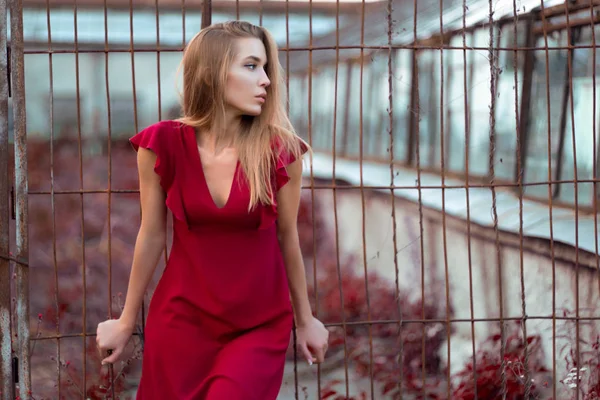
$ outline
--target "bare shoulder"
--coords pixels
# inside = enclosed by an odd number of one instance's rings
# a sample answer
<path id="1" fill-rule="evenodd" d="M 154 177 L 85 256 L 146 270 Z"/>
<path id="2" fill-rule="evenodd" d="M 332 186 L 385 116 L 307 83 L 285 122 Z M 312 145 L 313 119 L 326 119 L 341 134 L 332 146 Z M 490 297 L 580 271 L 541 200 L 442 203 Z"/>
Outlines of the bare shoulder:
<path id="1" fill-rule="evenodd" d="M 155 169 L 157 163 L 158 157 L 157 153 L 153 149 L 142 147 L 140 147 L 137 152 L 137 162 L 140 179 L 149 178 L 153 176 L 157 176 Z"/>
<path id="2" fill-rule="evenodd" d="M 303 168 L 303 155 L 300 155 L 298 158 L 287 165 L 286 168 L 287 173 L 290 178 L 290 181 L 294 182 L 295 181 L 301 180 L 302 176 Z"/>

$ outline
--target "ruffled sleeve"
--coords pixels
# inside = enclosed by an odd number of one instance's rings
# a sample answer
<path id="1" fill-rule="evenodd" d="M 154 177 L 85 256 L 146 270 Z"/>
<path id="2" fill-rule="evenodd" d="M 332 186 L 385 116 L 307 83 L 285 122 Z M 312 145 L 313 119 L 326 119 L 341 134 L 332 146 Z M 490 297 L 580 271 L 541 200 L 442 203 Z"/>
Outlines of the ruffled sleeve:
<path id="1" fill-rule="evenodd" d="M 154 170 L 159 177 L 161 186 L 167 195 L 166 198 L 166 205 L 171 211 L 174 217 L 187 223 L 180 191 L 175 181 L 175 153 L 174 143 L 175 133 L 171 126 L 164 122 L 160 122 L 146 128 L 131 138 L 129 140 L 135 151 L 138 151 L 140 147 L 151 150 L 156 154 L 157 158 L 154 166 Z"/>
<path id="2" fill-rule="evenodd" d="M 129 140 L 136 153 L 140 147 L 150 150 L 156 154 L 157 158 L 155 163 L 154 170 L 160 178 L 161 185 L 167 193 L 173 182 L 173 176 L 172 157 L 169 157 L 169 144 L 165 130 L 163 125 L 159 123 L 150 126 L 141 131 Z"/>
<path id="3" fill-rule="evenodd" d="M 280 150 L 277 158 L 277 162 L 275 172 L 275 186 L 276 192 L 287 183 L 291 179 L 287 173 L 287 166 L 296 161 L 295 155 L 289 151 L 285 150 Z M 308 149 L 303 141 L 299 140 L 300 150 L 302 155 L 306 153 Z"/>

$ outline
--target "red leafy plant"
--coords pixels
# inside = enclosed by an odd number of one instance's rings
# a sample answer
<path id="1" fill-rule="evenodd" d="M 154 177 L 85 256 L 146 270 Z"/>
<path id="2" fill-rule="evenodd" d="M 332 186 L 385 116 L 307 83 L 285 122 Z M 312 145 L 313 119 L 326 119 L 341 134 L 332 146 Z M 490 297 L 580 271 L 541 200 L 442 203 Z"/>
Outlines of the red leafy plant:
<path id="1" fill-rule="evenodd" d="M 116 364 L 111 368 L 101 366 L 101 358 L 96 349 L 94 333 L 97 323 L 109 317 L 119 317 L 123 300 L 117 293 L 126 289 L 133 246 L 139 224 L 139 199 L 137 194 L 120 193 L 111 195 L 112 202 L 110 210 L 107 194 L 84 194 L 83 201 L 79 195 L 56 194 L 52 203 L 50 195 L 29 196 L 30 223 L 29 227 L 30 247 L 30 293 L 31 335 L 36 338 L 31 345 L 32 399 L 67 398 L 111 399 L 115 398 L 126 399 L 132 397 L 139 379 L 142 336 L 133 337 L 125 361 Z M 78 160 L 77 143 L 57 142 L 54 147 L 53 186 L 56 191 L 79 189 L 79 168 L 73 168 L 73 159 Z M 28 143 L 29 167 L 29 181 L 31 190 L 50 190 L 49 143 L 30 139 Z M 113 189 L 137 189 L 137 171 L 130 147 L 114 145 L 112 153 L 112 171 L 111 184 Z M 82 164 L 84 189 L 106 189 L 108 185 L 108 165 L 106 154 L 91 156 L 84 154 Z M 54 340 L 44 339 L 60 334 L 60 353 Z M 112 283 L 112 299 L 109 298 L 109 283 Z M 109 210 L 111 222 L 109 251 Z M 85 326 L 86 340 L 81 337 Z"/>
<path id="2" fill-rule="evenodd" d="M 452 398 L 458 400 L 490 399 L 501 398 L 505 386 L 507 400 L 520 400 L 539 399 L 547 381 L 546 375 L 548 371 L 543 364 L 543 350 L 541 346 L 541 337 L 537 335 L 530 335 L 524 341 L 521 326 L 519 322 L 506 328 L 504 358 L 501 358 L 502 335 L 499 333 L 491 335 L 482 345 L 475 355 L 475 367 L 472 361 L 461 371 L 455 375 L 459 380 L 453 391 Z M 526 361 L 526 351 L 528 356 Z"/>
<path id="3" fill-rule="evenodd" d="M 42 346 L 33 348 L 32 369 L 34 376 L 33 394 L 35 398 L 55 398 L 58 385 L 64 397 L 111 398 L 113 389 L 116 397 L 125 399 L 135 387 L 140 371 L 141 342 L 126 362 L 113 370 L 112 379 L 106 367 L 102 368 L 94 344 L 93 333 L 98 322 L 108 317 L 109 303 L 114 317 L 119 315 L 118 299 L 108 302 L 108 264 L 111 259 L 113 292 L 125 291 L 138 224 L 134 219 L 139 217 L 139 203 L 137 194 L 113 193 L 110 213 L 112 233 L 110 252 L 108 248 L 108 197 L 104 194 L 85 194 L 84 199 L 84 224 L 81 223 L 81 196 L 58 194 L 53 205 L 49 196 L 30 196 L 30 236 L 31 322 L 35 336 L 63 335 L 60 358 L 42 351 Z M 356 273 L 356 260 L 344 259 L 339 274 L 332 240 L 326 237 L 319 202 L 312 203 L 307 191 L 301 201 L 298 224 L 301 247 L 307 260 L 318 252 L 316 294 L 313 285 L 309 287 L 311 300 L 318 296 L 318 317 L 327 323 L 346 323 L 345 327 L 332 328 L 329 356 L 342 356 L 360 376 L 373 377 L 380 393 L 395 398 L 410 393 L 413 398 L 428 399 L 445 398 L 445 368 L 438 355 L 449 334 L 446 324 L 435 322 L 446 317 L 438 302 L 424 303 L 396 290 L 393 284 L 373 274 L 366 276 Z M 62 143 L 54 148 L 54 190 L 79 190 L 79 168 L 74 168 L 68 163 L 78 158 L 77 148 L 71 143 Z M 137 169 L 129 146 L 113 144 L 111 184 L 112 189 L 132 189 L 137 187 Z M 29 146 L 30 190 L 50 190 L 49 144 L 30 142 Z M 108 185 L 108 164 L 106 155 L 83 156 L 84 189 L 106 189 Z M 340 381 L 331 380 L 322 387 L 322 398 L 337 400 L 348 399 L 337 391 Z M 454 399 L 468 399 L 468 384 L 456 387 Z M 67 337 L 82 334 L 84 311 L 86 316 L 86 332 L 91 336 L 84 342 L 79 336 L 72 340 Z M 516 373 L 507 371 L 506 377 L 513 375 L 515 385 L 506 385 L 518 392 L 523 390 L 523 385 L 517 385 Z M 501 364 L 493 361 L 493 352 L 482 356 L 495 369 Z M 86 302 L 83 308 L 83 259 L 86 273 Z M 489 384 L 485 379 L 477 383 L 479 398 L 486 398 L 479 389 Z M 44 380 L 55 380 L 57 366 L 61 373 L 61 380 L 48 385 Z M 506 354 L 519 358 L 520 350 L 515 343 L 510 344 L 516 348 Z M 307 262 L 307 279 L 312 282 L 311 262 Z M 83 352 L 86 356 L 85 388 L 83 384 Z M 423 321 L 403 323 L 401 331 L 395 320 Z M 465 382 L 471 379 L 472 373 L 465 372 L 462 377 Z M 58 275 L 58 288 L 54 284 L 55 267 Z M 371 396 L 360 392 L 355 400 Z M 486 363 L 482 361 L 477 363 L 477 371 Z M 536 339 L 530 345 L 531 355 L 535 343 Z"/>
<path id="4" fill-rule="evenodd" d="M 381 394 L 393 398 L 410 393 L 421 399 L 441 399 L 440 391 L 444 378 L 444 369 L 439 354 L 440 349 L 447 338 L 446 324 L 428 321 L 441 319 L 440 310 L 432 304 L 411 300 L 405 293 L 399 293 L 391 283 L 375 274 L 369 274 L 367 278 L 355 272 L 351 259 L 341 266 L 339 275 L 336 261 L 332 259 L 319 261 L 318 300 L 318 314 L 323 322 L 338 324 L 336 328 L 330 328 L 329 359 L 341 355 L 359 376 L 373 379 Z M 340 381 L 331 381 L 322 390 L 320 395 L 324 398 L 351 400 L 334 388 Z M 398 323 L 400 312 L 405 320 L 421 320 L 425 323 L 404 323 L 401 330 Z M 362 399 L 366 392 L 360 392 L 355 400 Z M 314 299 L 314 288 L 310 286 L 310 297 Z M 322 250 L 328 249 L 322 243 Z"/>
<path id="5" fill-rule="evenodd" d="M 571 347 L 568 354 L 565 358 L 569 371 L 566 377 L 560 382 L 567 386 L 572 392 L 579 390 L 580 394 L 579 398 L 583 400 L 595 400 L 600 399 L 600 336 L 596 336 L 592 343 L 583 343 L 584 348 L 580 350 L 580 354 L 577 358 L 577 350 Z M 574 392 L 571 397 L 573 400 L 576 396 Z M 580 363 L 576 362 L 579 357 Z M 578 364 L 580 366 L 578 371 Z"/>
<path id="6" fill-rule="evenodd" d="M 342 380 L 334 379 L 326 382 L 326 383 L 321 390 L 320 399 L 327 400 L 367 400 L 368 397 L 366 392 L 362 391 L 358 396 L 347 396 L 339 393 L 335 388 L 335 386 L 343 384 Z"/>
<path id="7" fill-rule="evenodd" d="M 73 367 L 73 363 L 69 362 L 61 362 L 61 385 L 63 389 L 64 398 L 80 398 L 84 397 L 91 400 L 97 400 L 112 399 L 113 393 L 116 399 L 124 399 L 131 398 L 136 386 L 127 380 L 132 365 L 141 355 L 138 350 L 133 351 L 135 355 L 122 362 L 115 365 L 112 370 L 108 367 L 99 368 L 94 366 L 100 365 L 101 359 L 96 348 L 95 341 L 88 339 L 86 349 L 86 364 L 89 366 L 86 369 L 86 381 L 85 389 L 81 369 Z"/>
<path id="8" fill-rule="evenodd" d="M 47 195 L 29 196 L 30 220 L 30 306 L 32 335 L 40 339 L 32 341 L 31 361 L 33 382 L 33 397 L 38 399 L 57 398 L 59 391 L 62 398 L 114 398 L 126 399 L 132 396 L 141 372 L 140 361 L 143 344 L 142 320 L 139 321 L 138 334 L 131 342 L 133 349 L 127 352 L 126 361 L 115 365 L 110 375 L 108 367 L 101 367 L 94 336 L 96 324 L 110 316 L 119 317 L 123 300 L 118 294 L 109 299 L 109 283 L 114 294 L 126 290 L 134 244 L 139 224 L 139 196 L 126 190 L 138 188 L 135 154 L 127 143 L 112 142 L 110 170 L 105 149 L 97 155 L 82 154 L 83 188 L 87 190 L 106 190 L 110 179 L 111 189 L 124 192 L 112 194 L 110 207 L 105 193 L 67 194 Z M 50 162 L 49 142 L 29 139 L 28 144 L 30 190 L 35 191 L 67 191 L 80 189 L 79 167 L 73 169 L 73 159 L 79 165 L 79 153 L 77 141 L 54 141 L 54 160 Z M 323 235 L 318 218 L 313 221 L 313 215 L 320 216 L 319 202 L 313 204 L 310 192 L 304 191 L 300 205 L 298 221 L 301 250 L 308 259 L 323 240 Z M 60 354 L 57 354 L 56 341 L 43 339 L 58 334 L 65 336 L 60 340 Z M 84 327 L 88 337 L 85 342 L 81 337 Z M 307 275 L 313 274 L 308 261 Z M 109 216 L 110 220 L 110 249 L 109 244 Z M 150 299 L 151 287 L 146 300 Z"/>
<path id="9" fill-rule="evenodd" d="M 558 337 L 568 340 L 567 344 L 561 349 L 561 353 L 567 352 L 564 358 L 568 372 L 565 378 L 560 380 L 570 394 L 570 399 L 577 399 L 577 391 L 579 391 L 578 399 L 585 400 L 595 400 L 600 399 L 600 335 L 592 332 L 591 338 L 581 337 L 583 332 L 579 332 L 579 349 L 573 342 L 577 335 L 575 324 L 578 322 L 568 319 L 569 316 L 573 316 L 574 312 L 565 309 L 562 316 L 567 320 Z"/>

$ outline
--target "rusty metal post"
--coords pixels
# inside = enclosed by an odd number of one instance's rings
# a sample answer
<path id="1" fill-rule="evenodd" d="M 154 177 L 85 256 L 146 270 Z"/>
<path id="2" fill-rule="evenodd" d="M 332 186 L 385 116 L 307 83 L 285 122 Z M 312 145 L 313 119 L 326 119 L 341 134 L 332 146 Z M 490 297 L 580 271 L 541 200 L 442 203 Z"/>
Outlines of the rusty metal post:
<path id="1" fill-rule="evenodd" d="M 519 138 L 518 161 L 515 165 L 514 178 L 517 182 L 523 179 L 522 176 L 525 170 L 527 158 L 526 153 L 529 143 L 530 133 L 529 135 L 531 106 L 532 80 L 535 63 L 534 51 L 527 51 L 525 54 L 523 78 L 521 97 L 520 115 Z M 533 32 L 533 21 L 528 21 L 527 26 L 526 41 L 525 46 L 532 48 L 535 47 L 536 38 Z"/>
<path id="2" fill-rule="evenodd" d="M 210 0 L 204 0 L 202 6 L 202 15 L 201 28 L 203 29 L 211 25 L 212 9 L 212 1 Z"/>
<path id="3" fill-rule="evenodd" d="M 15 256 L 16 278 L 16 319 L 17 347 L 15 354 L 18 365 L 17 369 L 18 395 L 21 399 L 31 399 L 31 378 L 29 364 L 29 274 L 28 263 L 29 259 L 28 230 L 28 194 L 26 128 L 26 113 L 24 79 L 24 51 L 23 28 L 23 13 L 22 0 L 12 0 L 11 5 L 10 25 L 11 29 L 11 76 L 13 100 L 15 168 L 16 252 Z"/>
<path id="4" fill-rule="evenodd" d="M 418 84 L 418 77 L 417 73 L 418 68 L 417 61 L 417 49 L 416 47 L 412 49 L 411 66 L 411 82 L 410 105 L 410 111 L 408 121 L 408 142 L 405 159 L 406 158 L 406 165 L 413 165 L 415 157 L 414 153 L 417 139 L 415 135 L 419 134 L 416 132 L 419 122 L 418 118 L 419 112 L 418 108 L 419 106 L 416 92 Z M 416 1 L 415 3 L 415 9 L 416 7 Z M 416 167 L 420 169 L 420 166 Z"/>
<path id="5" fill-rule="evenodd" d="M 0 386 L 0 399 L 12 399 L 14 395 L 14 378 L 12 373 L 11 308 L 10 281 L 9 226 L 10 215 L 9 210 L 9 187 L 8 166 L 9 162 L 8 141 L 8 79 L 7 56 L 7 0 L 0 0 L 0 73 L 1 77 L 0 82 L 0 215 L 0 352 Z"/>

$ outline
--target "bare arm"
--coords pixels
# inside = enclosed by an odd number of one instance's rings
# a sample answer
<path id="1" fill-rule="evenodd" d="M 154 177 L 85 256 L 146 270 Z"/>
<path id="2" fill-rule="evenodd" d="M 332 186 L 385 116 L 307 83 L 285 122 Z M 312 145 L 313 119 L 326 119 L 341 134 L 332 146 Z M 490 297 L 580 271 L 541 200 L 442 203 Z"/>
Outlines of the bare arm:
<path id="1" fill-rule="evenodd" d="M 140 198 L 142 213 L 142 219 L 135 245 L 132 265 L 124 309 L 121 319 L 127 327 L 133 330 L 137 315 L 140 309 L 145 291 L 153 274 L 164 247 L 165 238 L 166 218 L 165 193 L 160 185 L 160 177 L 153 171 L 157 156 L 150 150 L 139 148 L 137 158 L 139 177 Z"/>
<path id="2" fill-rule="evenodd" d="M 118 320 L 109 320 L 102 322 L 98 325 L 96 339 L 98 349 L 102 358 L 102 364 L 113 363 L 119 359 L 134 330 L 137 315 L 140 309 L 145 291 L 154 272 L 159 258 L 163 250 L 165 238 L 166 216 L 165 194 L 160 184 L 160 178 L 154 171 L 154 167 L 157 157 L 154 152 L 140 147 L 137 155 L 142 216 L 141 224 L 136 241 L 127 294 L 123 313 Z M 113 352 L 107 355 L 108 350 Z"/>
<path id="3" fill-rule="evenodd" d="M 290 292 L 296 325 L 297 345 L 309 364 L 323 362 L 328 346 L 329 333 L 321 322 L 313 317 L 308 298 L 305 269 L 299 243 L 299 238 L 297 226 L 297 221 L 300 198 L 302 174 L 302 160 L 301 158 L 287 166 L 287 171 L 290 181 L 279 190 L 277 198 L 278 208 L 278 234 L 287 273 Z"/>
<path id="4" fill-rule="evenodd" d="M 312 321 L 312 314 L 308 297 L 305 269 L 299 243 L 297 221 L 300 198 L 302 175 L 302 158 L 288 165 L 287 170 L 290 181 L 280 189 L 277 196 L 278 210 L 278 235 L 288 277 L 288 283 L 294 311 L 296 326 L 305 326 Z"/>

